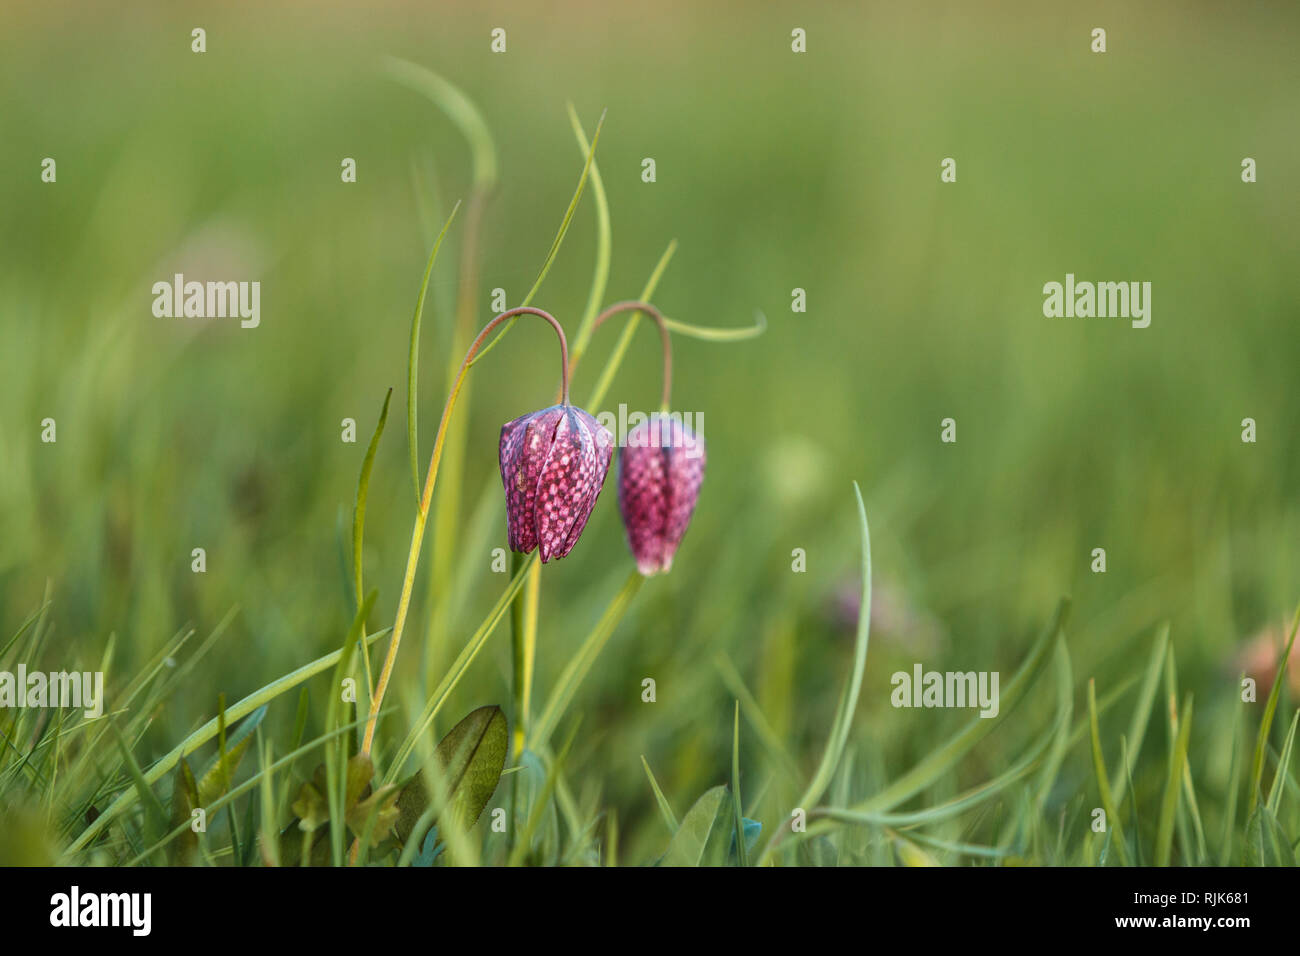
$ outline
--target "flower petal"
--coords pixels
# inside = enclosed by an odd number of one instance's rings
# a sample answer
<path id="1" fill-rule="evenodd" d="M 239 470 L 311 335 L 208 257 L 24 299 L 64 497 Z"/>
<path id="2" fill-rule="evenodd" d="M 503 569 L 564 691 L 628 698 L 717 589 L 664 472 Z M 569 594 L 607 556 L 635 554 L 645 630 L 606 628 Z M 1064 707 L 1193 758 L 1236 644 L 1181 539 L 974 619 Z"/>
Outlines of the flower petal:
<path id="1" fill-rule="evenodd" d="M 535 510 L 536 489 L 546 455 L 553 442 L 555 430 L 562 416 L 560 408 L 556 406 L 519 417 L 502 427 L 499 452 L 501 476 L 506 497 L 508 542 L 512 551 L 530 553 L 537 545 Z"/>
<path id="2" fill-rule="evenodd" d="M 542 562 L 566 556 L 572 548 L 586 523 L 605 480 L 612 448 L 612 437 L 588 415 L 570 407 L 565 410 L 555 430 L 554 440 L 548 452 L 537 482 L 535 507 L 537 540 Z M 603 432 L 610 446 L 604 454 L 597 450 L 598 437 L 591 427 Z"/>
<path id="3" fill-rule="evenodd" d="M 593 443 L 597 473 L 596 487 L 595 492 L 583 508 L 579 510 L 561 548 L 554 556 L 558 558 L 566 556 L 572 549 L 584 529 L 605 482 L 612 459 L 614 446 L 614 438 L 608 430 L 584 410 L 575 408 L 574 411 L 579 427 L 590 435 Z"/>
<path id="4" fill-rule="evenodd" d="M 661 559 L 663 570 L 667 571 L 688 527 L 697 503 L 705 469 L 705 452 L 703 440 L 695 436 L 681 424 L 673 422 L 672 442 L 664 449 L 667 469 L 668 509 L 663 534 L 663 554 Z"/>
<path id="5" fill-rule="evenodd" d="M 629 546 L 640 572 L 646 576 L 660 571 L 663 546 L 663 534 L 668 512 L 668 494 L 665 464 L 661 449 L 649 446 L 648 428 L 643 424 L 635 427 L 628 434 L 620 457 L 619 502 Z"/>
<path id="6" fill-rule="evenodd" d="M 675 418 L 657 415 L 629 432 L 620 460 L 619 500 L 629 545 L 641 573 L 647 575 L 669 570 L 674 556 L 688 526 L 697 502 L 705 464 L 703 440 L 697 438 Z"/>

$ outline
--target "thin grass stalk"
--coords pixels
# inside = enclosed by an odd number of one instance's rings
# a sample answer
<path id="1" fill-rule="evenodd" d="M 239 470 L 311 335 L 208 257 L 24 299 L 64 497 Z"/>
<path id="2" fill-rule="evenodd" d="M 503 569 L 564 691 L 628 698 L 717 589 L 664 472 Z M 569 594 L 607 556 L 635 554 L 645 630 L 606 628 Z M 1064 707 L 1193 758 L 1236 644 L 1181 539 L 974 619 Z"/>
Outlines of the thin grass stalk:
<path id="1" fill-rule="evenodd" d="M 279 695 L 337 664 L 342 654 L 341 648 L 323 656 L 263 686 L 224 711 L 224 720 L 229 721 L 241 719 Z M 145 781 L 151 786 L 177 765 L 182 757 L 192 752 L 217 735 L 221 721 L 214 717 L 187 737 L 171 751 L 158 760 L 144 774 Z M 136 802 L 138 795 L 134 789 L 127 789 L 71 843 L 68 850 L 71 854 L 86 846 L 118 816 Z M 388 628 L 365 637 L 366 644 L 372 643 L 389 632 Z"/>
<path id="2" fill-rule="evenodd" d="M 523 314 L 537 315 L 550 323 L 559 337 L 561 354 L 561 386 L 564 403 L 568 402 L 568 349 L 563 329 L 555 318 L 545 311 L 528 306 L 521 306 L 501 313 L 487 324 L 466 352 L 443 411 L 413 531 L 393 633 L 371 704 L 370 713 L 360 752 L 368 756 L 372 752 L 378 714 L 390 681 L 409 608 L 425 528 L 441 461 L 448 426 L 471 364 L 487 336 L 500 324 Z"/>

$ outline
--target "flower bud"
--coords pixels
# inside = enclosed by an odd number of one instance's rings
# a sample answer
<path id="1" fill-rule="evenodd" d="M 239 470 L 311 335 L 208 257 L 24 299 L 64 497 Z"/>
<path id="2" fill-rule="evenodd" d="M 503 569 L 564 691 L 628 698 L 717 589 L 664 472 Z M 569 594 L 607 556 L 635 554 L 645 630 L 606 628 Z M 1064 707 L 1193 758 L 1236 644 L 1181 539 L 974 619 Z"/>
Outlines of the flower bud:
<path id="1" fill-rule="evenodd" d="M 640 572 L 645 575 L 668 571 L 695 509 L 705 467 L 705 443 L 680 421 L 680 417 L 656 413 L 646 422 L 635 426 L 628 434 L 620 456 L 619 503 L 629 545 Z"/>
<path id="2" fill-rule="evenodd" d="M 586 411 L 567 405 L 557 405 L 516 418 L 502 427 L 499 446 L 500 469 L 506 497 L 508 539 L 511 550 L 527 554 L 539 547 L 542 563 L 567 556 L 585 526 L 608 473 L 614 446 L 613 436 Z"/>

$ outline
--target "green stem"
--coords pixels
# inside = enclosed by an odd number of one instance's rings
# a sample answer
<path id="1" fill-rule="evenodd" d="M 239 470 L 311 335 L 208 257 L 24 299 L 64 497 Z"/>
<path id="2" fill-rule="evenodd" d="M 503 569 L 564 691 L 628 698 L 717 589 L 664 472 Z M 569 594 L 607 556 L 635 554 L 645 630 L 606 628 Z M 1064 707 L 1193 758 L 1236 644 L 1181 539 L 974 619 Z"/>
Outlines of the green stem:
<path id="1" fill-rule="evenodd" d="M 630 345 L 631 339 L 639 320 L 639 313 L 633 315 L 625 326 L 619 340 L 598 381 L 597 385 L 585 407 L 589 409 L 597 409 L 607 394 L 614 378 Z M 677 244 L 675 239 L 668 245 L 648 280 L 639 298 L 644 301 L 652 297 L 664 271 L 676 250 Z"/>
<path id="2" fill-rule="evenodd" d="M 537 620 L 540 586 L 540 565 L 534 562 L 526 574 L 524 584 L 512 603 L 513 690 L 514 698 L 513 758 L 518 760 L 523 751 L 528 726 L 536 648 Z M 525 556 L 515 552 L 513 560 L 516 575 L 524 567 Z"/>
<path id="3" fill-rule="evenodd" d="M 667 412 L 670 406 L 672 375 L 672 358 L 670 337 L 665 317 L 657 308 L 644 301 L 623 301 L 608 307 L 597 316 L 592 324 L 592 330 L 599 328 L 605 321 L 619 313 L 631 311 L 636 315 L 647 314 L 655 321 L 661 336 L 663 368 L 661 402 L 661 410 Z"/>
<path id="4" fill-rule="evenodd" d="M 445 440 L 443 454 L 447 466 L 445 479 L 433 513 L 433 542 L 428 581 L 429 594 L 447 594 L 450 574 L 459 546 L 464 466 L 472 390 L 467 384 L 460 397 L 462 415 L 450 424 Z M 457 302 L 449 349 L 449 362 L 446 372 L 446 381 L 453 381 L 457 373 L 456 356 L 461 355 L 472 340 L 478 290 L 481 225 L 489 196 L 487 188 L 476 183 L 467 207 L 464 249 L 459 266 Z M 443 603 L 438 603 L 429 616 L 429 626 L 424 652 L 426 661 L 432 660 L 441 646 L 447 625 Z"/>
<path id="5" fill-rule="evenodd" d="M 561 389 L 563 402 L 567 405 L 569 397 L 568 348 L 563 328 L 553 316 L 543 310 L 528 306 L 523 306 L 500 313 L 485 326 L 470 346 L 462 363 L 443 411 L 419 508 L 413 528 L 411 543 L 392 637 L 371 703 L 370 712 L 360 752 L 368 757 L 372 750 L 378 715 L 390 681 L 409 608 L 424 533 L 451 415 L 471 364 L 485 339 L 499 324 L 523 314 L 537 315 L 552 325 L 559 339 L 561 355 Z"/>
<path id="6" fill-rule="evenodd" d="M 485 619 L 465 646 L 440 683 L 418 719 L 414 723 L 389 766 L 385 776 L 385 782 L 393 782 L 413 751 L 419 738 L 427 731 L 452 691 L 462 678 L 505 614 L 528 573 L 538 560 L 538 553 L 534 551 L 525 558 L 523 566 L 514 577 Z"/>
<path id="7" fill-rule="evenodd" d="M 534 724 L 529 741 L 529 748 L 537 752 L 550 737 L 577 689 L 591 668 L 594 662 L 625 613 L 644 580 L 639 572 L 633 571 L 568 664 L 558 680 L 538 721 Z"/>

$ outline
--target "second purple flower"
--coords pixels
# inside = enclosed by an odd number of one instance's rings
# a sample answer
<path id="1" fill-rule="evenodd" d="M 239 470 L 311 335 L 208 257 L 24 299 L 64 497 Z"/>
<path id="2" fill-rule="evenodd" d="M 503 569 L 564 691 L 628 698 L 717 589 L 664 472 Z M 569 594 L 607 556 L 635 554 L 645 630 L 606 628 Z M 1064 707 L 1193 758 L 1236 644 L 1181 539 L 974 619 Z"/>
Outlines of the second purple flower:
<path id="1" fill-rule="evenodd" d="M 641 574 L 648 575 L 668 571 L 695 509 L 704 475 L 705 455 L 703 439 L 696 436 L 676 417 L 657 413 L 630 431 L 620 457 L 619 502 L 629 545 Z"/>

